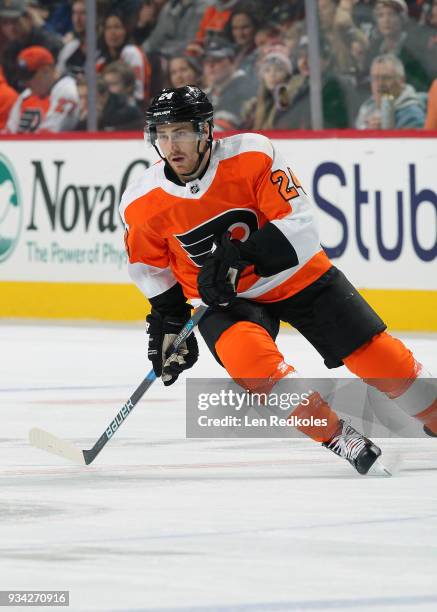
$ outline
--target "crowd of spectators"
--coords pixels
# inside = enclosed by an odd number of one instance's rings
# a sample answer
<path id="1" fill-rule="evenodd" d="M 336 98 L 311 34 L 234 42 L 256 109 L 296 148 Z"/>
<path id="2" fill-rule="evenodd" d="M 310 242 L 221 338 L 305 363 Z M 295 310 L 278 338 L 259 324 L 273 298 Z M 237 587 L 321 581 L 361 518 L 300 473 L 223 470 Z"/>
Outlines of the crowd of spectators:
<path id="1" fill-rule="evenodd" d="M 306 30 L 305 0 L 106 0 L 97 0 L 97 102 L 98 130 L 137 130 L 142 128 L 145 107 L 152 96 L 166 86 L 199 85 L 207 92 L 214 106 L 216 129 L 268 130 L 273 129 L 311 129 L 309 44 Z M 313 0 L 319 15 L 321 91 L 324 128 L 387 129 L 418 128 L 437 129 L 437 0 Z M 86 0 L 0 0 L 0 130 L 4 133 L 85 130 L 87 125 L 87 83 L 84 75 L 86 58 Z"/>

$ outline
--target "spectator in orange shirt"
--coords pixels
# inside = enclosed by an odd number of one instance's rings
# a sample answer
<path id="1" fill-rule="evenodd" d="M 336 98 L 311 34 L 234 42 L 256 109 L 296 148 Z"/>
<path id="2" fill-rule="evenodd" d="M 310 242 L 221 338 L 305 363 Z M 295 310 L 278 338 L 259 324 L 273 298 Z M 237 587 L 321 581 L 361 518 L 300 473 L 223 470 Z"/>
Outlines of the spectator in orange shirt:
<path id="1" fill-rule="evenodd" d="M 424 129 L 433 130 L 437 130 L 437 78 L 432 84 L 428 94 L 428 102 L 426 120 L 424 125 Z"/>
<path id="2" fill-rule="evenodd" d="M 15 102 L 18 97 L 18 93 L 8 84 L 4 76 L 2 67 L 0 64 L 0 131 L 4 129 L 11 109 Z"/>
<path id="3" fill-rule="evenodd" d="M 190 54 L 201 55 L 203 52 L 204 46 L 208 43 L 208 39 L 210 39 L 216 35 L 223 35 L 224 30 L 231 16 L 232 10 L 239 0 L 216 0 L 213 6 L 207 8 L 201 21 L 199 27 L 195 40 L 187 46 L 187 50 Z"/>
<path id="4" fill-rule="evenodd" d="M 17 99 L 9 114 L 6 128 L 8 133 L 62 132 L 72 130 L 76 125 L 79 114 L 79 98 L 76 83 L 72 77 L 67 75 L 59 78 L 55 66 L 55 58 L 46 48 L 39 46 L 31 46 L 21 51 L 18 56 L 17 73 L 19 80 L 25 83 L 26 87 Z"/>
<path id="5" fill-rule="evenodd" d="M 233 7 L 237 4 L 237 0 L 217 0 L 214 7 L 212 6 L 206 9 L 204 16 L 199 26 L 199 29 L 196 36 L 196 41 L 203 43 L 208 36 L 209 33 L 222 33 L 231 15 Z"/>

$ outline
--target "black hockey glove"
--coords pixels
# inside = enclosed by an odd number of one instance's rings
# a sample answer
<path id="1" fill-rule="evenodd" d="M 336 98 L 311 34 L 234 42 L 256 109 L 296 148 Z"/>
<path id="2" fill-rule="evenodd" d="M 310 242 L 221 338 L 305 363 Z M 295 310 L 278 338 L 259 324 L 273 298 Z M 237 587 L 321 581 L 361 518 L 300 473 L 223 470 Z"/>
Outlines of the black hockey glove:
<path id="1" fill-rule="evenodd" d="M 188 321 L 189 317 L 176 317 L 169 315 L 163 316 L 152 309 L 152 313 L 147 316 L 147 332 L 149 336 L 148 349 L 148 357 L 152 362 L 153 368 L 156 375 L 161 376 L 165 387 L 173 384 L 177 379 L 181 372 L 192 367 L 198 359 L 198 345 L 195 337 L 193 333 L 188 337 L 186 341 L 179 346 L 177 352 L 167 357 L 166 352 L 177 336 L 184 324 Z"/>
<path id="2" fill-rule="evenodd" d="M 215 241 L 215 247 L 205 261 L 198 275 L 198 289 L 200 297 L 205 304 L 212 306 L 228 306 L 236 299 L 238 282 L 242 271 L 250 264 L 242 259 L 240 248 L 241 243 L 236 240 L 231 240 L 230 234 L 227 231 L 223 236 Z"/>

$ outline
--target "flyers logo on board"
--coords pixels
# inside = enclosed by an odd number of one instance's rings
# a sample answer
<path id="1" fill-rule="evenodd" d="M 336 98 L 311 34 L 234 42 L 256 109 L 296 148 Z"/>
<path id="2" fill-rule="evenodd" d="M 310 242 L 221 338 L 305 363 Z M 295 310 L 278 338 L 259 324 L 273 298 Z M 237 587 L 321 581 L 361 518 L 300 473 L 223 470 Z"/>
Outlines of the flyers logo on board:
<path id="1" fill-rule="evenodd" d="M 12 254 L 19 240 L 22 226 L 22 200 L 18 182 L 13 167 L 7 158 L 0 154 L 0 262 L 7 260 Z"/>

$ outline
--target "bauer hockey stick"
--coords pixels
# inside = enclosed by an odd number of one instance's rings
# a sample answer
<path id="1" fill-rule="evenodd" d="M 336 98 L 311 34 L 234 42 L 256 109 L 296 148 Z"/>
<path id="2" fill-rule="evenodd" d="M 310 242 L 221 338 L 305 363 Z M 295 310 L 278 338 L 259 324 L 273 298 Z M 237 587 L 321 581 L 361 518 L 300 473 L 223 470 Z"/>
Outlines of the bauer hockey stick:
<path id="1" fill-rule="evenodd" d="M 85 450 L 79 449 L 69 442 L 61 439 L 50 433 L 38 428 L 32 428 L 29 433 L 29 440 L 32 445 L 47 452 L 57 455 L 74 462 L 83 465 L 88 465 L 93 462 L 103 448 L 112 437 L 157 377 L 152 369 L 143 380 L 108 426 L 104 432 L 91 449 Z M 192 332 L 208 308 L 205 306 L 199 306 L 195 311 L 191 319 L 185 324 L 169 349 L 168 356 L 177 351 L 178 348 Z"/>

